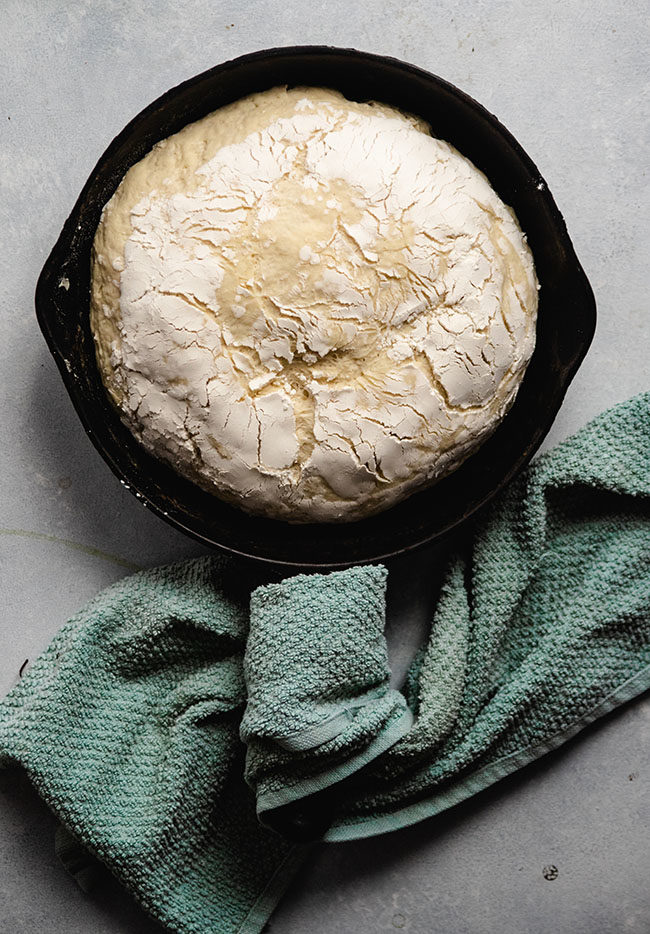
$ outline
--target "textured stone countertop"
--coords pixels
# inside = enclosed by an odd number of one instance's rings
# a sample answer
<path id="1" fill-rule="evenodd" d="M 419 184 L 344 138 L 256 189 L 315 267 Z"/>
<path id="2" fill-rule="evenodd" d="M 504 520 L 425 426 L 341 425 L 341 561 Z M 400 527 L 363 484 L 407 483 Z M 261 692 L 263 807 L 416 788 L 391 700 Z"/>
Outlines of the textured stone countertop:
<path id="1" fill-rule="evenodd" d="M 102 587 L 135 568 L 202 553 L 200 547 L 153 516 L 123 489 L 87 440 L 42 339 L 32 309 L 37 275 L 92 167 L 106 145 L 130 118 L 164 90 L 216 63 L 262 47 L 314 43 L 356 47 L 405 59 L 449 79 L 497 114 L 534 159 L 551 187 L 596 295 L 600 315 L 596 337 L 546 443 L 556 443 L 605 407 L 647 388 L 648 108 L 648 14 L 640 2 L 587 4 L 572 0 L 512 4 L 496 0 L 417 0 L 405 5 L 373 0 L 359 6 L 336 0 L 321 6 L 286 0 L 242 0 L 135 3 L 118 0 L 26 3 L 4 0 L 0 13 L 0 203 L 2 476 L 0 530 L 0 693 L 8 691 L 25 659 L 34 658 L 69 615 Z M 451 934 L 613 934 L 650 931 L 649 869 L 650 699 L 646 696 L 607 718 L 564 748 L 441 817 L 383 838 L 317 849 L 270 922 L 273 934 L 374 934 L 383 930 Z M 58 865 L 53 852 L 53 819 L 23 778 L 0 773 L 0 934 L 145 934 L 159 930 L 116 884 L 89 898 Z M 425 553 L 391 565 L 391 593 L 405 595 L 399 612 L 391 609 L 388 636 L 396 670 L 403 670 L 429 615 Z"/>

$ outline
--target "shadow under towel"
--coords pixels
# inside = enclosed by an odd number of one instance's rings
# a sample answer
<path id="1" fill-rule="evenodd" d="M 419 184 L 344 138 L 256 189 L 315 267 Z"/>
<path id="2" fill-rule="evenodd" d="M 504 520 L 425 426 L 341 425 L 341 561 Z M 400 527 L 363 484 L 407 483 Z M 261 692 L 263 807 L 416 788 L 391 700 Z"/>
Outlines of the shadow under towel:
<path id="1" fill-rule="evenodd" d="M 384 635 L 386 569 L 379 567 L 357 568 L 325 575 L 301 575 L 254 589 L 236 585 L 243 566 L 224 558 L 208 557 L 135 574 L 102 593 L 66 625 L 0 706 L 0 751 L 4 766 L 21 765 L 66 829 L 65 853 L 77 842 L 105 863 L 158 921 L 181 934 L 258 934 L 307 850 L 285 838 L 347 840 L 394 830 L 438 813 L 565 742 L 587 724 L 650 687 L 650 393 L 608 411 L 550 453 L 542 456 L 483 514 L 461 554 L 450 560 L 428 637 L 411 668 L 403 692 L 391 690 Z"/>

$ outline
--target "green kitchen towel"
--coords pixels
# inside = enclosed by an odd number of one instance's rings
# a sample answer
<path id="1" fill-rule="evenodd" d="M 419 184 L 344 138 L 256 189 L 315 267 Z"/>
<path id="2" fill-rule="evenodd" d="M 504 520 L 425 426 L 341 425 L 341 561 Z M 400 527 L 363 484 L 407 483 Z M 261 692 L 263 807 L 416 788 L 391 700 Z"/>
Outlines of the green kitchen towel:
<path id="1" fill-rule="evenodd" d="M 139 573 L 106 590 L 66 626 L 0 706 L 0 750 L 5 765 L 21 765 L 67 830 L 65 853 L 73 837 L 108 865 L 153 915 L 174 931 L 207 934 L 259 933 L 306 851 L 268 827 L 275 827 L 297 840 L 320 808 L 325 840 L 353 839 L 398 828 L 438 813 L 561 744 L 598 717 L 650 687 L 650 394 L 644 394 L 601 415 L 575 436 L 540 458 L 482 515 L 460 553 L 450 557 L 428 637 L 412 665 L 401 693 L 390 689 L 383 636 L 385 571 L 376 567 L 297 577 L 256 588 L 251 599 L 236 579 L 241 565 L 222 558 L 206 558 Z"/>
<path id="2" fill-rule="evenodd" d="M 246 778 L 255 791 L 260 820 L 268 812 L 324 789 L 364 767 L 408 732 L 414 720 L 403 694 L 389 688 L 390 672 L 384 635 L 386 570 L 382 567 L 351 569 L 331 575 L 298 575 L 283 582 L 258 588 L 251 597 L 250 626 L 244 661 L 247 702 L 239 733 L 247 745 Z"/>

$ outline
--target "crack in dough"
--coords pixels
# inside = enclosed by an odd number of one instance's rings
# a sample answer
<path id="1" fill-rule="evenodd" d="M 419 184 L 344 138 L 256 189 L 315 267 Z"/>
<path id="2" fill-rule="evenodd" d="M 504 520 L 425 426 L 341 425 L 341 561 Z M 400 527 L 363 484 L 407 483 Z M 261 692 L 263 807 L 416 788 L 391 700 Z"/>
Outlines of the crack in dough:
<path id="1" fill-rule="evenodd" d="M 277 88 L 233 103 L 161 142 L 128 172 L 102 214 L 93 250 L 91 321 L 102 380 L 125 422 L 146 447 L 199 485 L 251 512 L 297 522 L 354 520 L 381 510 L 451 472 L 493 432 L 513 402 L 534 348 L 538 290 L 531 251 L 513 213 L 498 197 L 483 174 L 449 144 L 433 138 L 425 122 L 380 103 L 354 103 L 325 88 Z"/>

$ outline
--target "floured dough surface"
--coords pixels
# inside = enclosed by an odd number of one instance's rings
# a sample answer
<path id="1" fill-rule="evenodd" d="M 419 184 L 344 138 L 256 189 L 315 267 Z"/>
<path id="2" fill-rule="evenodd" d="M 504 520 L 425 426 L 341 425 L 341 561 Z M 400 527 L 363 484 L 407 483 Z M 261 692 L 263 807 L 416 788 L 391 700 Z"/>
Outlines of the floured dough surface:
<path id="1" fill-rule="evenodd" d="M 131 168 L 103 212 L 94 243 L 91 320 L 102 379 L 127 425 L 150 451 L 205 488 L 251 512 L 294 521 L 354 520 L 385 508 L 452 471 L 492 433 L 513 401 L 534 347 L 538 288 L 530 250 L 511 210 L 503 204 L 481 172 L 447 143 L 432 138 L 425 123 L 384 105 L 352 103 L 330 90 L 276 88 L 227 106 L 165 140 Z"/>

